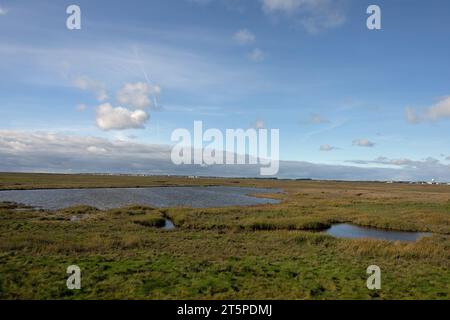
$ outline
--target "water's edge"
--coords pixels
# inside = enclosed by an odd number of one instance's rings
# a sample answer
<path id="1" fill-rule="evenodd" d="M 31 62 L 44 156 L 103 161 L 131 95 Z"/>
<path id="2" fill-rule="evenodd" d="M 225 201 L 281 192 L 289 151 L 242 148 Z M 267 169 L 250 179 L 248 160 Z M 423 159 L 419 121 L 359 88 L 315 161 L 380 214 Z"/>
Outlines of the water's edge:
<path id="1" fill-rule="evenodd" d="M 389 241 L 414 242 L 424 237 L 432 236 L 432 233 L 425 232 L 403 231 L 383 229 L 372 227 L 363 226 L 359 226 L 354 224 L 346 223 L 337 223 L 339 224 L 334 224 L 329 228 L 323 231 L 324 233 L 337 238 L 352 239 L 375 239 Z"/>
<path id="2" fill-rule="evenodd" d="M 111 209 L 134 205 L 145 205 L 162 208 L 175 207 L 210 208 L 217 207 L 248 206 L 262 204 L 277 204 L 281 201 L 268 197 L 256 197 L 251 194 L 261 194 L 280 193 L 281 189 L 263 188 L 216 186 L 207 187 L 197 186 L 191 186 L 171 187 L 165 186 L 163 187 L 135 188 L 103 188 L 69 189 L 49 189 L 15 190 L 0 191 L 0 201 L 14 202 L 38 208 L 50 210 L 57 210 L 73 206 L 86 205 L 102 209 Z"/>

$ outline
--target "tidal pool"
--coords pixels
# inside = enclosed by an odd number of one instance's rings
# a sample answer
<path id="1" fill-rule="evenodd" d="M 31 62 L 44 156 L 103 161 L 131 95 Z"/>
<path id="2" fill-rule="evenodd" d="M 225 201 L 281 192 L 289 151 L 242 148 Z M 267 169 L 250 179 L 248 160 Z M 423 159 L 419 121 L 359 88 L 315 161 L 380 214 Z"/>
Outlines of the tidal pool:
<path id="1" fill-rule="evenodd" d="M 209 186 L 207 187 L 160 187 L 138 188 L 111 188 L 89 189 L 56 189 L 34 190 L 16 190 L 0 191 L 0 201 L 7 201 L 19 203 L 34 207 L 52 210 L 60 209 L 78 205 L 87 205 L 102 209 L 106 209 L 117 208 L 129 205 L 146 205 L 156 207 L 182 207 L 205 208 L 212 207 L 245 206 L 260 204 L 272 204 L 280 202 L 273 199 L 252 197 L 248 194 L 269 193 L 276 193 L 282 191 L 277 189 L 271 189 L 236 187 Z"/>
<path id="2" fill-rule="evenodd" d="M 164 230 L 174 230 L 176 228 L 174 224 L 171 220 L 167 219 L 165 219 L 165 225 L 161 228 Z"/>
<path id="3" fill-rule="evenodd" d="M 416 232 L 398 231 L 379 229 L 375 228 L 363 227 L 345 223 L 340 224 L 336 224 L 329 228 L 325 232 L 330 235 L 339 238 L 349 238 L 353 239 L 364 238 L 368 238 L 384 240 L 393 241 L 414 242 L 423 237 L 431 236 L 431 233 Z"/>

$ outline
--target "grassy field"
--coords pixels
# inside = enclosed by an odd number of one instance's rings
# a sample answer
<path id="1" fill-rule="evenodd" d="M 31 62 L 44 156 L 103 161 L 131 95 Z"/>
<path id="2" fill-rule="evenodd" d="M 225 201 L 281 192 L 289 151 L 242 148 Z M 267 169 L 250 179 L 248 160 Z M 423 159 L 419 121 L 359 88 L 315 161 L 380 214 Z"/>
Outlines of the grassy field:
<path id="1" fill-rule="evenodd" d="M 3 203 L 0 207 L 0 299 L 7 299 L 450 299 L 450 186 L 418 185 L 351 182 L 293 181 L 250 179 L 192 179 L 177 177 L 134 177 L 28 174 L 0 174 L 0 189 L 173 186 L 178 185 L 224 185 L 280 188 L 285 192 L 266 196 L 282 200 L 279 204 L 207 209 L 177 208 L 162 209 L 136 206 L 103 211 L 81 206 L 52 212 L 35 210 L 15 204 Z M 414 243 L 337 239 L 316 231 L 337 222 L 345 222 L 388 229 L 433 232 L 433 236 Z M 371 291 L 366 288 L 366 268 L 373 264 L 380 266 L 382 273 L 382 290 Z M 82 268 L 82 290 L 68 291 L 66 268 L 74 264 Z M 175 223 L 176 230 L 166 232 L 160 228 L 167 217 Z"/>

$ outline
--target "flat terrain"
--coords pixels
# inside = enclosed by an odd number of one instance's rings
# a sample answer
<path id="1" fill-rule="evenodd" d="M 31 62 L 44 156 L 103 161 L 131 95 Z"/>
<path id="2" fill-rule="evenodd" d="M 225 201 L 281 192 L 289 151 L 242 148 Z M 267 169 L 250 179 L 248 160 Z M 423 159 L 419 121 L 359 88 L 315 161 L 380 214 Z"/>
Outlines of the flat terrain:
<path id="1" fill-rule="evenodd" d="M 0 298 L 7 299 L 242 299 L 450 299 L 450 186 L 344 182 L 264 180 L 258 179 L 192 179 L 177 177 L 149 177 L 25 174 L 0 174 L 0 189 L 131 187 L 196 185 L 222 185 L 281 188 L 285 193 L 265 196 L 279 199 L 282 203 L 242 207 L 201 209 L 183 208 L 158 209 L 137 205 L 104 211 L 82 206 L 51 212 L 23 207 L 16 204 L 4 203 L 0 205 Z M 333 238 L 317 231 L 339 221 L 387 229 L 432 232 L 433 236 L 414 243 L 389 242 L 377 240 L 350 240 Z M 82 290 L 72 292 L 66 288 L 66 267 L 76 264 L 82 269 Z M 371 291 L 366 288 L 366 268 L 374 263 L 382 269 L 382 290 Z M 160 228 L 167 218 L 174 222 L 176 230 L 165 231 Z"/>

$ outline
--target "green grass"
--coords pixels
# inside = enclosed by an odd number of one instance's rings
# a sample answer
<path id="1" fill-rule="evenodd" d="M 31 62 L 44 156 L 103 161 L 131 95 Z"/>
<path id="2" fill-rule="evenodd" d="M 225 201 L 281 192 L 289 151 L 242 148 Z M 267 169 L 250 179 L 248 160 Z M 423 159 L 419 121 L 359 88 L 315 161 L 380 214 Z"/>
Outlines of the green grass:
<path id="1" fill-rule="evenodd" d="M 217 184 L 282 188 L 286 193 L 269 196 L 282 200 L 280 204 L 242 207 L 201 209 L 181 208 L 158 209 L 139 205 L 103 211 L 91 207 L 79 206 L 53 212 L 39 211 L 9 203 L 0 204 L 0 299 L 450 299 L 450 186 L 389 185 L 378 183 L 357 183 L 236 179 L 194 179 L 158 177 L 108 177 L 74 176 L 69 179 L 59 175 L 0 174 L 0 185 L 5 189 L 18 188 L 78 187 L 174 185 L 204 185 Z M 433 236 L 414 243 L 336 239 L 317 231 L 336 222 L 347 222 L 390 229 L 434 232 Z M 72 292 L 66 288 L 66 268 L 74 263 L 82 268 L 82 290 Z M 366 268 L 374 263 L 382 269 L 382 290 L 371 291 L 366 288 Z M 171 232 L 161 229 L 167 217 L 178 227 Z M 74 215 L 81 219 L 70 221 Z"/>

